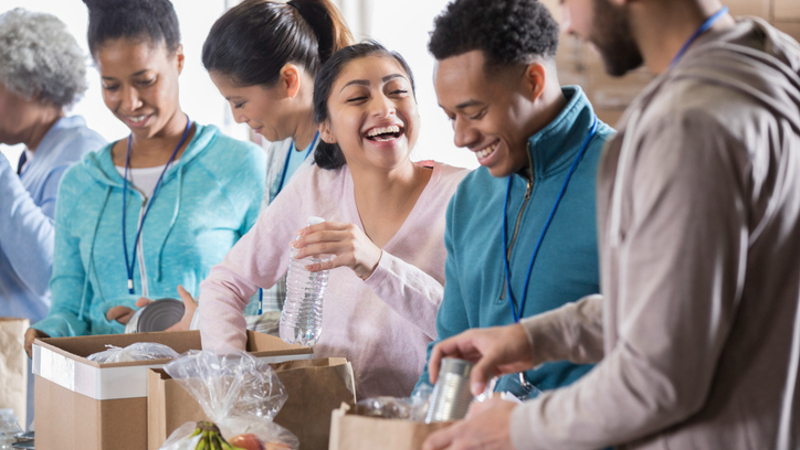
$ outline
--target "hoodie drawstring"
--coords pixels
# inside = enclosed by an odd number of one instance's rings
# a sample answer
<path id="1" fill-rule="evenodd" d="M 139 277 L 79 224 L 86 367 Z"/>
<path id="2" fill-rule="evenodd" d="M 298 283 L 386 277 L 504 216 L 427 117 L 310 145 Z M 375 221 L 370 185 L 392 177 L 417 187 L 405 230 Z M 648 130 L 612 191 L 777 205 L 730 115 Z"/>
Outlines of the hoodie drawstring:
<path id="1" fill-rule="evenodd" d="M 108 186 L 106 191 L 106 195 L 96 221 L 92 236 L 92 240 L 89 251 L 89 263 L 86 275 L 84 278 L 84 286 L 81 298 L 81 304 L 78 316 L 78 320 L 83 320 L 86 306 L 87 294 L 88 288 L 90 283 L 91 273 L 94 273 L 95 278 L 98 280 L 97 284 L 100 297 L 103 297 L 100 288 L 99 278 L 95 270 L 94 257 L 94 250 L 100 224 L 103 215 L 111 195 L 112 187 Z"/>
<path id="2" fill-rule="evenodd" d="M 157 255 L 156 268 L 156 281 L 161 283 L 162 277 L 162 263 L 163 255 L 167 240 L 173 229 L 177 220 L 179 214 L 181 203 L 183 183 L 183 171 L 180 167 L 177 174 L 178 180 L 177 179 L 178 187 L 178 192 L 173 213 L 165 236 L 161 244 Z"/>

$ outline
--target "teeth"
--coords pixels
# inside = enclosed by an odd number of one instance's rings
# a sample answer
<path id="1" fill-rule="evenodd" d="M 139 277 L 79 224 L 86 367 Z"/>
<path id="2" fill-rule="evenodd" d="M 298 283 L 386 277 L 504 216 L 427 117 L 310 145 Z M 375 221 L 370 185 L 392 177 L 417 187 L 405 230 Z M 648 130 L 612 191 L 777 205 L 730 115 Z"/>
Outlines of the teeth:
<path id="1" fill-rule="evenodd" d="M 131 117 L 128 118 L 133 122 L 140 122 L 144 120 L 145 120 L 146 116 L 144 115 L 141 116 Z"/>
<path id="2" fill-rule="evenodd" d="M 499 141 L 492 145 L 480 151 L 476 152 L 477 157 L 481 159 L 484 158 L 489 155 L 496 149 L 499 144 Z"/>
<path id="3" fill-rule="evenodd" d="M 400 127 L 395 125 L 387 127 L 379 128 L 375 128 L 371 130 L 367 133 L 367 137 L 374 137 L 382 134 L 395 133 L 400 133 Z"/>

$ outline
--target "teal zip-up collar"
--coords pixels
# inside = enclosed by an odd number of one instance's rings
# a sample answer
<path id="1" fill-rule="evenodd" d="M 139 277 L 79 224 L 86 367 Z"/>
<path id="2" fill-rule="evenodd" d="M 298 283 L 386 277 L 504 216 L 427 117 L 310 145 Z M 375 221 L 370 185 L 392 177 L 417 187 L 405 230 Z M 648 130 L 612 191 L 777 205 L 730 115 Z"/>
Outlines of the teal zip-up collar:
<path id="1" fill-rule="evenodd" d="M 547 178 L 568 170 L 581 146 L 590 131 L 594 116 L 594 111 L 588 99 L 580 87 L 576 86 L 564 86 L 562 91 L 567 100 L 567 104 L 553 121 L 528 139 L 528 149 L 532 166 L 534 183 L 538 180 Z"/>
<path id="2" fill-rule="evenodd" d="M 513 175 L 514 196 L 521 192 L 524 197 L 520 206 L 514 213 L 510 210 L 504 212 L 510 217 L 514 216 L 512 228 L 509 232 L 510 239 L 505 257 L 511 260 L 522 219 L 536 186 L 544 180 L 568 170 L 581 148 L 581 144 L 587 137 L 591 130 L 595 115 L 590 103 L 580 87 L 576 86 L 562 87 L 562 91 L 567 100 L 567 104 L 553 121 L 528 139 L 527 149 L 529 162 L 532 166 L 533 180 L 519 173 Z M 505 300 L 506 281 L 502 279 L 503 290 L 499 296 L 500 301 Z"/>

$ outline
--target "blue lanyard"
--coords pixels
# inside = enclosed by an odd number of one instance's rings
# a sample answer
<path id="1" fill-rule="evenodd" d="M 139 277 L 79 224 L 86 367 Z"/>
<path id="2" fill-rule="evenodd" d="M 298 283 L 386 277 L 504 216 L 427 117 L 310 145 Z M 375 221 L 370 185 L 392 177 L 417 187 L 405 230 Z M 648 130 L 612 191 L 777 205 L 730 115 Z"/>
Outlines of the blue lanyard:
<path id="1" fill-rule="evenodd" d="M 513 175 L 509 177 L 505 201 L 503 219 L 503 247 L 504 269 L 507 294 L 515 324 L 521 320 L 527 296 L 530 277 L 535 260 L 544 238 L 567 188 L 571 178 L 588 147 L 589 143 L 596 133 L 598 126 L 598 117 L 594 116 L 593 123 L 589 134 L 578 153 L 568 173 L 563 185 L 550 213 L 534 249 L 529 266 L 518 313 L 511 293 L 510 272 L 507 233 L 508 224 L 507 217 L 508 206 L 511 190 Z"/>
<path id="2" fill-rule="evenodd" d="M 127 143 L 126 163 L 123 184 L 122 236 L 123 247 L 128 278 L 127 283 L 128 289 L 130 294 L 134 294 L 133 270 L 136 259 L 137 246 L 148 212 L 154 201 L 165 173 L 174 159 L 178 151 L 185 141 L 187 137 L 192 124 L 187 115 L 187 126 L 179 142 L 161 173 L 153 192 L 152 196 L 148 202 L 141 220 L 138 225 L 133 248 L 132 261 L 129 260 L 126 239 L 126 214 L 128 182 L 127 178 L 129 165 L 131 142 L 131 136 L 130 134 Z"/>
<path id="3" fill-rule="evenodd" d="M 672 60 L 669 67 L 673 68 L 683 56 L 694 41 L 700 36 L 706 32 L 729 11 L 728 6 L 723 6 L 720 10 L 710 17 L 692 34 Z"/>
<path id="4" fill-rule="evenodd" d="M 284 185 L 286 174 L 288 168 L 292 153 L 295 147 L 294 140 L 290 143 L 290 148 L 284 163 L 283 171 L 282 172 L 278 189 L 276 195 L 281 191 Z M 303 158 L 304 162 L 306 160 L 313 149 L 317 140 L 319 136 L 319 131 L 317 131 L 314 138 L 312 142 L 306 151 L 306 153 Z"/>

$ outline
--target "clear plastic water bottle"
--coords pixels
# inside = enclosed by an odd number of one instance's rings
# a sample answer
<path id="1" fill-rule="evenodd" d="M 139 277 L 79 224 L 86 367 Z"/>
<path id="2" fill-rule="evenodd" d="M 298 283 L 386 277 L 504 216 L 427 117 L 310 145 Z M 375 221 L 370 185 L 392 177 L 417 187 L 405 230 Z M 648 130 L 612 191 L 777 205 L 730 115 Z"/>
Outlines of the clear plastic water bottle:
<path id="1" fill-rule="evenodd" d="M 299 250 L 292 247 L 291 251 L 286 283 L 286 296 L 279 324 L 279 335 L 284 342 L 311 345 L 315 344 L 320 337 L 322 325 L 323 299 L 328 280 L 328 270 L 317 272 L 309 272 L 304 267 L 324 260 L 309 257 L 298 260 L 295 256 Z M 324 222 L 323 218 L 311 216 L 308 220 L 308 226 Z"/>
<path id="2" fill-rule="evenodd" d="M 7 408 L 3 409 L 0 409 L 0 450 L 12 450 L 12 445 L 15 441 L 15 436 L 23 431 L 20 427 L 17 420 L 17 416 L 14 414 L 13 409 Z"/>

